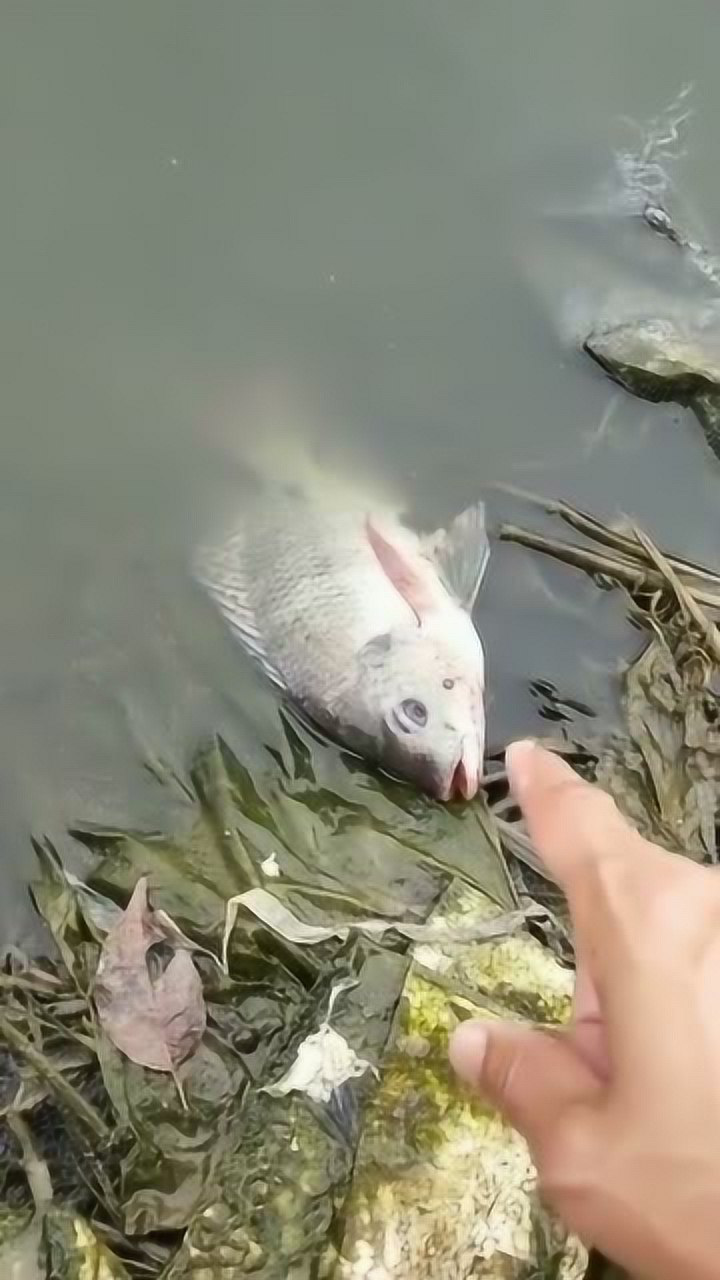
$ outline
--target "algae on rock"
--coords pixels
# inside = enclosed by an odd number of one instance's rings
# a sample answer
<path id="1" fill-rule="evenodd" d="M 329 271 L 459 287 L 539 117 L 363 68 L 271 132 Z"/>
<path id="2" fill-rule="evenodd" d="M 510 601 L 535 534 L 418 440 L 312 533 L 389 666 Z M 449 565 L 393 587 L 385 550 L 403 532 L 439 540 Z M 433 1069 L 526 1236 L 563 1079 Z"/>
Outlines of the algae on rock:
<path id="1" fill-rule="evenodd" d="M 540 1024 L 561 1025 L 570 1013 L 573 977 L 536 939 L 526 933 L 476 946 L 465 943 L 437 943 L 431 951 L 417 943 L 382 1068 L 382 1081 L 369 1105 L 357 1158 L 338 1273 L 341 1280 L 451 1280 L 483 1276 L 490 1280 L 519 1280 L 531 1273 L 581 1280 L 588 1259 L 583 1247 L 550 1218 L 537 1199 L 535 1172 L 525 1143 L 500 1117 L 457 1086 L 447 1061 L 447 1037 L 462 1018 L 472 1015 L 529 1018 Z M 498 909 L 479 891 L 454 884 L 436 909 L 448 920 L 485 919 Z"/>

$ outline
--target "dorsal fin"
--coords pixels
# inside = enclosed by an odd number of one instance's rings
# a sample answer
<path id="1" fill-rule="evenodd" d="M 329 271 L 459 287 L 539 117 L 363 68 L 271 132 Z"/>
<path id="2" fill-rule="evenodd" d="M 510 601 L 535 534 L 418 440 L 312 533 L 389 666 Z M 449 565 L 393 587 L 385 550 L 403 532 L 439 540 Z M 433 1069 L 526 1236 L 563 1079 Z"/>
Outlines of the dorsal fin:
<path id="1" fill-rule="evenodd" d="M 490 549 L 485 522 L 485 505 L 479 501 L 456 516 L 447 529 L 439 529 L 422 540 L 424 550 L 432 559 L 445 586 L 468 612 L 472 610 L 488 564 Z"/>

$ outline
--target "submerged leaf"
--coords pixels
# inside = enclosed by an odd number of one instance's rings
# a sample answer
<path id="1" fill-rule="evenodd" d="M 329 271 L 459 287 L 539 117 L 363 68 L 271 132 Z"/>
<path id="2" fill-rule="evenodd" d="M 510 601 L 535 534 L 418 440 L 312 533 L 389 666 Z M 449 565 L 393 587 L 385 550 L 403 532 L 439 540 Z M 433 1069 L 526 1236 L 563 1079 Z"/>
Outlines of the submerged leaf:
<path id="1" fill-rule="evenodd" d="M 369 1071 L 334 1090 L 329 1102 L 314 1102 L 307 1094 L 293 1093 L 275 1098 L 257 1087 L 251 1087 L 228 1117 L 231 1145 L 206 1185 L 208 1198 L 202 1212 L 195 1215 L 179 1251 L 163 1280 L 197 1280 L 204 1277 L 244 1275 L 248 1272 L 268 1280 L 335 1275 L 335 1238 L 342 1225 L 342 1211 L 368 1097 L 375 1086 Z M 406 958 L 360 940 L 351 951 L 336 956 L 328 970 L 337 977 L 337 1001 L 332 1010 L 332 1027 L 359 1058 L 377 1062 L 382 1056 L 407 968 Z M 300 1043 L 318 1028 L 318 1006 L 327 1008 L 330 987 L 325 983 L 305 994 L 302 1027 L 294 1026 L 289 1043 L 286 1038 L 274 1055 L 271 1079 L 292 1065 Z"/>
<path id="2" fill-rule="evenodd" d="M 187 950 L 176 950 L 163 973 L 153 982 L 148 967 L 148 951 L 153 944 L 165 938 L 165 931 L 157 923 L 147 901 L 147 881 L 144 876 L 138 883 L 125 912 L 106 938 L 96 976 L 94 998 L 101 1025 L 112 1042 L 132 1061 L 153 1070 L 171 1072 L 197 1049 L 206 1028 L 206 1010 L 201 979 Z"/>
<path id="3" fill-rule="evenodd" d="M 84 992 L 90 985 L 97 957 L 97 936 L 94 932 L 94 914 L 83 909 L 100 898 L 111 910 L 115 905 L 81 885 L 65 871 L 53 847 L 49 843 L 41 844 L 35 841 L 35 850 L 40 869 L 40 877 L 32 884 L 32 894 L 36 907 L 51 932 L 68 972 Z"/>
<path id="4" fill-rule="evenodd" d="M 242 1099 L 247 1076 L 231 1045 L 209 1029 L 195 1053 L 177 1071 L 182 1088 L 182 1098 L 170 1076 L 150 1074 L 118 1051 L 107 1037 L 102 1036 L 98 1048 L 103 1084 L 117 1114 L 118 1123 L 136 1137 L 122 1161 L 119 1194 L 123 1228 L 132 1238 L 150 1232 L 183 1230 L 188 1227 L 215 1187 L 217 1167 L 235 1147 L 242 1122 Z"/>

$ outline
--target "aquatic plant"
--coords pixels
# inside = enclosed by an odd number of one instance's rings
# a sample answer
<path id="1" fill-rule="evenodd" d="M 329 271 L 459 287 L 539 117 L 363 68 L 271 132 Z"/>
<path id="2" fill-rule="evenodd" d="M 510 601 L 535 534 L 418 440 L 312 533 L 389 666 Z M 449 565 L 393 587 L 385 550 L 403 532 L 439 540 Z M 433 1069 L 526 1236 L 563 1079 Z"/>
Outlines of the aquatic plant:
<path id="1" fill-rule="evenodd" d="M 591 1258 L 541 1207 L 526 1146 L 499 1118 L 458 1086 L 446 1067 L 446 1038 L 458 1021 L 479 1012 L 558 1026 L 567 1018 L 572 990 L 572 951 L 562 897 L 535 860 L 498 762 L 477 802 L 443 807 L 349 759 L 340 770 L 336 753 L 314 751 L 306 729 L 284 714 L 284 749 L 254 778 L 219 739 L 202 747 L 188 781 L 194 816 L 187 830 L 165 834 L 93 829 L 73 833 L 95 855 L 94 873 L 83 883 L 39 840 L 33 899 L 52 939 L 44 959 L 9 954 L 0 973 L 0 1145 L 0 1256 L 4 1274 L 102 1280 L 222 1280 L 247 1273 L 265 1280 L 319 1277 L 421 1280 L 425 1277 L 574 1278 L 605 1275 L 603 1259 Z M 652 838 L 701 861 L 715 861 L 720 765 L 720 705 L 718 701 L 720 574 L 662 552 L 637 527 L 610 527 L 563 503 L 549 509 L 580 538 L 572 542 L 506 524 L 497 533 L 524 554 L 546 553 L 595 578 L 599 589 L 623 591 L 644 640 L 623 678 L 624 731 L 612 737 L 574 738 L 566 724 L 551 745 L 611 791 L 624 811 Z"/>

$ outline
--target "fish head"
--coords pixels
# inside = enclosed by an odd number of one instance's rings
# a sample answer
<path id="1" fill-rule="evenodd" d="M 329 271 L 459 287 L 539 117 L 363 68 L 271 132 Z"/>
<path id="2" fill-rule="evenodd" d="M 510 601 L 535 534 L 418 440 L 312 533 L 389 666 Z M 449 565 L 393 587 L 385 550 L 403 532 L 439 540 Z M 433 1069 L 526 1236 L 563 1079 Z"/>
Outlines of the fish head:
<path id="1" fill-rule="evenodd" d="M 381 764 L 444 801 L 459 797 L 469 800 L 477 793 L 482 775 L 485 745 L 484 658 L 481 642 L 468 617 L 456 638 L 421 627 L 387 633 L 366 647 L 359 691 L 367 706 L 373 707 L 375 750 Z"/>

